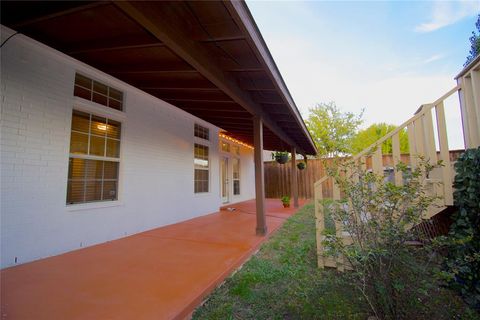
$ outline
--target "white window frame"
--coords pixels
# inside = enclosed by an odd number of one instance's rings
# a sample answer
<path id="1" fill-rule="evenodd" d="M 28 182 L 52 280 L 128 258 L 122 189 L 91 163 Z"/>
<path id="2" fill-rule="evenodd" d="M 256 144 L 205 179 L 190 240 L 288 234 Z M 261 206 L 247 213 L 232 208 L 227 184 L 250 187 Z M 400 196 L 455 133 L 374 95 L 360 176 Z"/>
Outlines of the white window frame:
<path id="1" fill-rule="evenodd" d="M 193 174 L 192 179 L 192 194 L 196 197 L 201 197 L 210 195 L 212 192 L 212 151 L 213 153 L 212 144 L 212 128 L 205 124 L 198 121 L 195 121 L 192 127 L 193 130 L 192 135 L 193 139 L 192 140 L 192 164 L 193 168 L 192 173 Z M 208 192 L 195 192 L 195 162 L 194 164 L 195 156 L 195 144 L 204 145 L 202 146 L 208 147 Z M 200 137 L 195 136 L 195 124 L 202 127 L 208 129 L 208 140 Z"/>
<path id="2" fill-rule="evenodd" d="M 72 128 L 69 127 L 68 154 L 68 162 L 72 156 L 73 157 L 88 159 L 92 160 L 111 161 L 119 162 L 117 189 L 117 200 L 106 200 L 91 202 L 72 204 L 65 203 L 66 210 L 71 211 L 78 211 L 85 210 L 118 206 L 123 206 L 123 195 L 124 183 L 123 166 L 122 166 L 124 150 L 125 134 L 127 126 L 126 115 L 126 111 L 127 107 L 126 103 L 127 99 L 127 91 L 118 89 L 123 93 L 122 111 L 76 96 L 74 96 L 72 90 L 72 106 L 70 114 L 70 126 L 74 109 L 83 112 L 110 119 L 121 123 L 120 140 L 120 153 L 118 158 L 104 157 L 75 154 L 70 154 L 70 147 Z M 79 73 L 91 79 L 102 83 L 109 86 L 108 81 L 100 80 L 94 77 L 90 77 L 83 72 L 77 72 L 75 73 Z M 67 174 L 65 186 L 68 188 L 68 176 Z M 72 88 L 75 86 L 75 79 L 73 79 Z M 65 190 L 65 202 L 66 202 L 66 188 Z"/>
<path id="3" fill-rule="evenodd" d="M 80 108 L 73 107 L 71 113 L 73 118 L 73 111 L 79 111 L 88 113 L 90 116 L 90 122 L 92 116 L 104 117 L 115 121 L 120 122 L 121 126 L 120 133 L 119 146 L 120 150 L 118 158 L 114 157 L 100 156 L 84 154 L 70 153 L 68 158 L 69 162 L 71 158 L 102 161 L 116 162 L 118 163 L 117 190 L 117 196 L 115 200 L 101 200 L 88 202 L 76 203 L 70 203 L 66 202 L 66 206 L 69 208 L 76 208 L 80 209 L 84 208 L 87 209 L 101 207 L 107 207 L 112 206 L 113 202 L 115 206 L 120 204 L 121 190 L 121 172 L 122 144 L 123 138 L 124 122 L 111 118 L 100 113 L 94 113 L 85 111 Z M 88 132 L 89 141 L 88 145 L 90 145 L 91 132 Z M 72 128 L 70 128 L 70 136 L 69 143 L 71 142 L 71 138 Z M 67 177 L 67 189 L 69 182 Z M 105 205 L 106 203 L 111 205 Z M 86 148 L 89 150 L 89 147 Z"/>
<path id="4" fill-rule="evenodd" d="M 203 125 L 197 122 L 194 122 L 193 131 L 194 129 L 193 135 L 195 139 L 198 139 L 204 143 L 207 141 L 210 142 L 211 138 L 211 133 L 210 135 L 211 129 L 207 126 Z M 207 130 L 207 134 L 208 138 L 206 140 L 205 138 L 196 136 L 195 127 L 198 126 L 202 128 Z"/>
<path id="5" fill-rule="evenodd" d="M 242 192 L 241 183 L 241 159 L 239 156 L 235 156 L 233 157 L 232 158 L 232 195 L 235 197 L 241 196 Z M 236 161 L 234 160 L 238 161 L 238 179 L 236 179 L 234 177 L 234 172 L 233 161 Z M 237 180 L 239 181 L 239 193 L 237 194 L 235 194 L 234 182 L 236 181 Z"/>
<path id="6" fill-rule="evenodd" d="M 211 192 L 211 154 L 212 150 L 209 144 L 203 143 L 200 141 L 195 141 L 193 145 L 193 194 L 196 195 L 201 195 L 210 194 Z M 195 145 L 200 145 L 208 148 L 208 169 L 199 169 L 195 168 Z M 208 191 L 206 192 L 196 192 L 195 189 L 195 181 L 196 183 L 195 176 L 195 170 L 200 170 L 207 171 L 208 181 L 208 186 L 207 184 Z M 204 141 L 206 140 L 201 140 Z"/>
<path id="7" fill-rule="evenodd" d="M 74 83 L 73 87 L 75 91 L 75 86 L 77 86 L 75 79 L 77 74 L 91 80 L 91 87 L 89 88 L 79 85 L 78 86 L 85 89 L 90 91 L 90 99 L 81 98 L 81 97 L 73 95 L 76 98 L 81 99 L 95 105 L 101 106 L 118 112 L 125 112 L 125 92 L 119 89 L 106 83 L 106 82 L 93 77 L 89 76 L 82 72 L 77 71 L 75 72 Z M 99 92 L 95 92 L 93 88 L 95 82 L 96 82 L 106 86 L 108 94 L 106 95 Z M 95 93 L 101 95 L 107 98 L 107 105 L 101 104 L 93 101 L 93 94 Z M 118 91 L 122 92 L 122 101 L 119 100 L 110 96 L 109 92 L 110 88 Z M 110 98 L 119 102 L 121 102 L 122 108 L 119 110 L 109 106 L 109 100 Z"/>

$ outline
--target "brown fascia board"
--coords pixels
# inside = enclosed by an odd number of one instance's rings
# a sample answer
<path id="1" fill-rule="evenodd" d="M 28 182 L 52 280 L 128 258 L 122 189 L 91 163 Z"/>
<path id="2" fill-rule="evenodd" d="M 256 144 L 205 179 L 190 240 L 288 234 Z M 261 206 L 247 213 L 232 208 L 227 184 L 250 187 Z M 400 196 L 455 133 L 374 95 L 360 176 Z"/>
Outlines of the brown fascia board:
<path id="1" fill-rule="evenodd" d="M 294 116 L 296 121 L 299 125 L 311 146 L 313 151 L 312 155 L 316 155 L 317 151 L 315 145 L 311 136 L 289 91 L 268 48 L 262 35 L 245 1 L 239 1 L 232 0 L 224 2 L 226 7 L 232 16 L 232 17 L 248 36 L 246 40 L 251 44 L 251 47 L 255 52 L 260 61 L 264 66 L 271 80 L 277 88 L 277 90 L 285 101 Z"/>
<path id="2" fill-rule="evenodd" d="M 466 74 L 476 63 L 480 62 L 480 54 L 478 55 L 477 55 L 475 59 L 470 62 L 454 79 L 456 80 Z"/>

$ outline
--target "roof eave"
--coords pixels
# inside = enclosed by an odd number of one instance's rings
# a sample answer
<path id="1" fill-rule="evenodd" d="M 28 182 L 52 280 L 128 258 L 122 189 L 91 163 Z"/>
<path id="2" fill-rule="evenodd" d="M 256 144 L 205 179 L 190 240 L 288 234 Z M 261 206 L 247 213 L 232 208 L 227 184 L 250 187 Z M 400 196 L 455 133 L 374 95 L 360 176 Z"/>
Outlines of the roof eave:
<path id="1" fill-rule="evenodd" d="M 298 125 L 300 126 L 310 145 L 311 149 L 309 155 L 317 155 L 317 150 L 315 144 L 288 89 L 282 76 L 255 21 L 245 1 L 226 1 L 227 7 L 231 13 L 235 13 L 237 17 L 236 21 L 242 21 L 241 25 L 249 36 L 250 42 L 256 50 L 257 55 L 260 59 L 275 86 L 292 113 Z"/>

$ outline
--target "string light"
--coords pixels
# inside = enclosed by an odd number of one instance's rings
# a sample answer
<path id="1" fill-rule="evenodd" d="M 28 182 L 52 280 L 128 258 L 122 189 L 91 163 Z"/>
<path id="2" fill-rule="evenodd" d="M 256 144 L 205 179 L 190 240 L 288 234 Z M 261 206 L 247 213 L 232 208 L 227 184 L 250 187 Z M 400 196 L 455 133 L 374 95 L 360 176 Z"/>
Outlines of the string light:
<path id="1" fill-rule="evenodd" d="M 243 146 L 252 149 L 254 149 L 254 147 L 241 141 L 224 134 L 225 133 L 219 133 L 219 137 L 230 141 Z"/>

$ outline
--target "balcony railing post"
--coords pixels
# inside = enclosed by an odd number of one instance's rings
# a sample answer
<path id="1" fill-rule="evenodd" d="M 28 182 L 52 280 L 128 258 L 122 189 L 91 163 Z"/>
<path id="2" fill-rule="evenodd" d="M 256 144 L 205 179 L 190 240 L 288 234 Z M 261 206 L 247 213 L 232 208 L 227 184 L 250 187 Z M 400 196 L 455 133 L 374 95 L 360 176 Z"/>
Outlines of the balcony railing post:
<path id="1" fill-rule="evenodd" d="M 416 156 L 424 156 L 425 152 L 424 145 L 424 136 L 423 121 L 424 115 L 422 115 L 422 116 L 414 121 L 414 135 L 416 150 Z"/>
<path id="2" fill-rule="evenodd" d="M 393 161 L 394 173 L 394 177 L 395 185 L 399 186 L 403 185 L 403 181 L 402 172 L 398 170 L 396 170 L 397 165 L 401 162 L 401 154 L 399 137 L 400 135 L 399 133 L 392 135 L 392 153 Z"/>
<path id="3" fill-rule="evenodd" d="M 412 123 L 408 124 L 407 129 L 409 145 L 409 147 L 410 165 L 412 169 L 416 167 L 417 159 L 415 155 L 417 154 L 415 140 L 414 125 L 413 121 Z"/>
<path id="4" fill-rule="evenodd" d="M 443 165 L 441 169 L 442 173 L 442 178 L 444 194 L 444 199 L 445 205 L 453 205 L 453 199 L 452 176 L 452 169 L 451 165 L 447 134 L 445 114 L 444 109 L 444 105 L 443 101 L 438 104 L 435 107 L 437 122 L 438 135 L 440 151 L 440 159 Z"/>
<path id="5" fill-rule="evenodd" d="M 378 145 L 375 150 L 372 156 L 372 172 L 378 175 L 383 175 L 384 171 L 383 170 L 383 163 L 382 150 L 382 146 L 380 145 Z"/>
<path id="6" fill-rule="evenodd" d="M 424 131 L 425 153 L 426 159 L 432 164 L 436 163 L 437 161 L 436 147 L 434 134 L 434 130 L 431 111 L 430 109 L 425 112 L 423 124 L 424 124 Z"/>
<path id="7" fill-rule="evenodd" d="M 474 71 L 475 66 L 472 66 L 472 69 L 457 79 L 458 84 L 462 87 L 459 93 L 462 117 L 462 122 L 465 144 L 465 148 L 475 148 L 480 146 L 480 100 L 480 86 L 480 80 L 478 75 L 479 71 Z"/>

